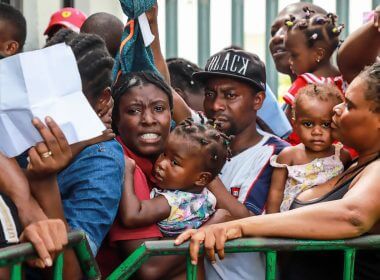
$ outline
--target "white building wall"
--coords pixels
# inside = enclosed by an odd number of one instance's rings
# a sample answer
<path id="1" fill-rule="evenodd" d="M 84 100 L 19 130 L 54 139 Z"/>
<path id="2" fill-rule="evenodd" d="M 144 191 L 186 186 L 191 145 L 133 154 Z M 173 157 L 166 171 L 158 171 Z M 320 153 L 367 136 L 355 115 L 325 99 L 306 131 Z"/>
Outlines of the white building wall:
<path id="1" fill-rule="evenodd" d="M 27 40 L 24 49 L 25 51 L 38 49 L 44 46 L 46 38 L 43 34 L 49 22 L 51 15 L 62 7 L 62 0 L 24 0 L 22 3 L 22 11 L 27 21 Z M 113 14 L 118 17 L 124 22 L 126 21 L 121 8 L 120 4 L 118 0 L 75 0 L 75 8 L 78 8 L 88 16 L 94 13 L 101 12 L 107 12 Z"/>

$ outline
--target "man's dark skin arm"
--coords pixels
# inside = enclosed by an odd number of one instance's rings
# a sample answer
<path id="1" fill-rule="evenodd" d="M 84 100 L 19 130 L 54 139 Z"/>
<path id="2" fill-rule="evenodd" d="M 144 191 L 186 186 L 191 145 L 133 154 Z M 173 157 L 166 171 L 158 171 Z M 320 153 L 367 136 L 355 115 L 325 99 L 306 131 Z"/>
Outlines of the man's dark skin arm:
<path id="1" fill-rule="evenodd" d="M 7 158 L 0 153 L 0 191 L 9 197 L 17 207 L 19 217 L 22 224 L 25 227 L 31 223 L 34 222 L 47 219 L 47 217 L 32 195 L 30 191 L 29 184 L 24 174 L 21 169 L 18 165 L 15 159 L 11 159 Z"/>
<path id="2" fill-rule="evenodd" d="M 70 161 L 72 156 L 70 148 L 65 137 L 62 132 L 54 121 L 50 119 L 46 119 L 47 127 L 38 119 L 34 119 L 33 123 L 41 135 L 45 142 L 39 143 L 29 151 L 30 162 L 27 169 L 27 174 L 31 184 L 31 188 L 33 195 L 49 218 L 60 219 L 64 222 L 67 231 L 69 231 L 69 227 L 64 214 L 61 198 L 56 177 L 56 172 L 66 166 Z M 73 250 L 66 250 L 64 254 L 64 266 L 63 273 L 64 279 L 82 279 L 82 273 L 76 256 Z M 52 155 L 46 158 L 41 158 L 42 151 L 51 151 Z"/>

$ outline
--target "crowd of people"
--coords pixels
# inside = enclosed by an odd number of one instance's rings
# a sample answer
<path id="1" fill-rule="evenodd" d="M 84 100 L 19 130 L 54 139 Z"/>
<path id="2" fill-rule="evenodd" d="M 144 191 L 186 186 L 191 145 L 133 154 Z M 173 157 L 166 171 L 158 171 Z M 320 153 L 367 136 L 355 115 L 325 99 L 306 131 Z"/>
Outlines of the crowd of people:
<path id="1" fill-rule="evenodd" d="M 65 8 L 53 14 L 45 33 L 47 37 L 45 48 L 62 43 L 72 48 L 80 74 L 83 94 L 106 128 L 101 136 L 70 145 L 60 128 L 49 115 L 43 120 L 33 118 L 30 125 L 36 128 L 43 140 L 16 158 L 8 158 L 0 153 L 0 239 L 2 248 L 20 242 L 32 242 L 39 258 L 28 262 L 26 277 L 31 279 L 50 278 L 54 259 L 67 243 L 67 231 L 78 229 L 83 230 L 104 278 L 145 241 L 172 238 L 177 245 L 189 240 L 192 263 L 198 266 L 198 279 L 265 279 L 265 258 L 261 252 L 224 254 L 224 244 L 228 240 L 245 236 L 279 237 L 328 240 L 355 237 L 365 234 L 380 234 L 380 205 L 377 200 L 380 195 L 380 61 L 380 9 L 373 10 L 373 18 L 341 42 L 339 36 L 343 27 L 335 15 L 314 4 L 298 2 L 284 7 L 272 24 L 269 48 L 278 72 L 288 75 L 293 83 L 284 97 L 285 106 L 282 111 L 266 81 L 265 65 L 258 56 L 237 46 L 229 46 L 209 58 L 204 69 L 182 58 L 165 58 L 161 53 L 156 1 L 140 1 L 155 39 L 146 49 L 138 32 L 137 14 L 125 25 L 116 17 L 107 13 L 97 13 L 88 17 L 77 9 Z M 279 279 L 341 279 L 343 270 L 343 256 L 340 252 L 280 253 L 279 260 Z M 0 4 L 0 57 L 5 58 L 22 52 L 26 37 L 26 20 L 18 10 L 7 4 Z M 137 279 L 186 279 L 186 262 L 184 256 L 159 256 L 149 258 L 133 276 Z M 380 274 L 380 252 L 358 251 L 355 266 L 355 279 L 377 279 Z M 75 252 L 65 248 L 63 279 L 79 279 L 83 277 Z M 1 268 L 0 278 L 9 279 L 9 270 Z M 132 9 L 127 0 L 120 0 L 124 10 Z M 198 254 L 202 243 L 205 248 L 205 256 Z M 293 133 L 286 133 L 290 122 Z"/>

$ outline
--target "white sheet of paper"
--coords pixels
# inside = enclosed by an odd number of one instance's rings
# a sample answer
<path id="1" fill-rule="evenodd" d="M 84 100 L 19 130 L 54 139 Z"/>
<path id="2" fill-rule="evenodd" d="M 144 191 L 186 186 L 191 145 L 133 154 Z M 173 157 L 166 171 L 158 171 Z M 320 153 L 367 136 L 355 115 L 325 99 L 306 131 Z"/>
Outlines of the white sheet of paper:
<path id="1" fill-rule="evenodd" d="M 82 91 L 81 80 L 75 57 L 70 47 L 64 44 L 60 44 L 36 51 L 23 53 L 0 60 L 0 152 L 9 157 L 17 156 L 38 142 L 43 140 L 31 122 L 33 117 L 37 117 L 43 121 L 47 115 L 55 120 L 62 130 L 70 144 L 89 139 L 101 135 L 105 127 L 88 102 Z"/>
<path id="2" fill-rule="evenodd" d="M 153 41 L 155 37 L 152 33 L 150 27 L 147 17 L 145 13 L 142 13 L 138 18 L 139 23 L 141 32 L 142 32 L 142 35 L 144 42 L 145 47 L 148 47 Z"/>

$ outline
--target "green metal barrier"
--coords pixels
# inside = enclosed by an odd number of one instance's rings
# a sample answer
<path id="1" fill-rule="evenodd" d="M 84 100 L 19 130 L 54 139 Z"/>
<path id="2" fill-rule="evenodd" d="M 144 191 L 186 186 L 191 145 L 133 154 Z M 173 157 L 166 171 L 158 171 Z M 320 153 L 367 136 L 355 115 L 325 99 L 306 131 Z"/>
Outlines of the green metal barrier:
<path id="1" fill-rule="evenodd" d="M 276 279 L 276 267 L 277 251 L 310 251 L 333 250 L 344 250 L 344 274 L 342 278 L 345 280 L 353 280 L 355 253 L 357 249 L 380 249 L 380 235 L 372 235 L 353 239 L 325 241 L 309 240 L 280 239 L 264 238 L 244 238 L 230 241 L 225 244 L 225 253 L 250 252 L 265 252 L 266 256 L 266 280 L 272 280 Z M 130 255 L 107 279 L 114 280 L 128 279 L 150 256 L 175 255 L 187 255 L 187 279 L 196 279 L 196 266 L 192 265 L 188 253 L 188 242 L 179 246 L 174 246 L 173 240 L 166 241 L 150 241 L 143 244 Z"/>
<path id="2" fill-rule="evenodd" d="M 85 235 L 82 231 L 73 231 L 68 234 L 68 244 L 65 248 L 73 248 L 78 258 L 82 271 L 87 279 L 101 279 L 99 269 L 93 256 Z M 11 267 L 11 280 L 22 280 L 22 263 L 29 259 L 36 258 L 36 253 L 31 243 L 23 243 L 16 245 L 10 246 L 0 250 L 0 267 Z M 56 259 L 54 263 L 53 274 L 54 279 L 62 279 L 63 264 L 63 254 L 61 253 Z"/>

